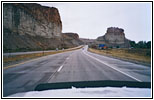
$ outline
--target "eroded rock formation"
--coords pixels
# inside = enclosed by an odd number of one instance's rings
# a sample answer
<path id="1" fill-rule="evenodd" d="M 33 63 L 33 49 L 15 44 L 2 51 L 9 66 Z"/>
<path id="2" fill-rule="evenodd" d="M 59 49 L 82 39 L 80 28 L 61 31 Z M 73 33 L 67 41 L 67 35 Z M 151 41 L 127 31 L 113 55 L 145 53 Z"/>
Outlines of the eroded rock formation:
<path id="1" fill-rule="evenodd" d="M 57 9 L 53 7 L 52 8 L 48 7 L 45 7 L 38 4 L 26 3 L 27 4 L 22 3 L 18 4 L 14 3 L 13 4 L 8 3 L 4 3 L 3 6 L 3 20 L 4 24 L 3 25 L 4 29 L 11 30 L 12 32 L 16 32 L 20 34 L 18 35 L 23 35 L 27 34 L 33 36 L 42 36 L 48 38 L 54 37 L 57 36 L 61 36 L 62 26 L 62 24 L 59 13 Z"/>
<path id="2" fill-rule="evenodd" d="M 51 7 L 41 6 L 40 4 L 30 3 L 3 3 L 3 44 L 4 52 L 13 51 L 20 51 L 25 50 L 23 51 L 36 50 L 50 49 L 61 48 L 65 48 L 77 46 L 79 43 L 78 39 L 73 37 L 68 36 L 64 36 L 62 33 L 62 24 L 61 20 L 60 15 L 57 8 Z M 76 39 L 77 39 L 77 40 L 73 40 Z M 72 42 L 75 41 L 77 42 Z"/>
<path id="3" fill-rule="evenodd" d="M 101 36 L 97 38 L 98 43 L 106 44 L 108 47 L 118 47 L 116 46 L 121 47 L 129 47 L 130 46 L 128 38 L 127 40 L 124 33 L 124 29 L 116 27 L 109 27 L 106 32 L 104 36 Z"/>
<path id="4" fill-rule="evenodd" d="M 65 41 L 63 42 L 66 44 L 72 45 L 72 44 L 76 46 L 79 45 L 83 44 L 83 42 L 79 39 L 79 35 L 76 33 L 72 33 L 68 32 L 70 33 L 63 33 L 62 36 L 62 38 L 63 36 Z"/>

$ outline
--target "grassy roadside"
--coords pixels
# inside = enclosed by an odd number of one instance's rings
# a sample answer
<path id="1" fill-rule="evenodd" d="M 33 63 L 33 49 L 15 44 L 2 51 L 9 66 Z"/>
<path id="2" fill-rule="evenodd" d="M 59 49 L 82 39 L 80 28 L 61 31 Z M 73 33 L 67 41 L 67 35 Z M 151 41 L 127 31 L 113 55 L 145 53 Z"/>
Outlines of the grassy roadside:
<path id="1" fill-rule="evenodd" d="M 36 58 L 40 57 L 54 54 L 61 53 L 65 52 L 79 49 L 83 47 L 84 46 L 79 46 L 81 47 L 67 49 L 63 50 L 56 51 L 46 52 L 39 53 L 27 54 L 18 55 L 12 56 L 7 56 L 9 57 L 3 56 L 3 63 L 4 65 L 8 65 L 10 63 L 15 63 L 16 61 L 16 63 L 25 60 L 23 61 Z"/>
<path id="2" fill-rule="evenodd" d="M 146 54 L 152 51 L 148 51 L 144 49 L 140 50 L 123 49 L 114 49 L 100 50 L 89 48 L 88 51 L 99 54 L 112 57 L 128 61 L 135 63 L 136 63 L 149 66 L 151 65 L 151 56 Z"/>

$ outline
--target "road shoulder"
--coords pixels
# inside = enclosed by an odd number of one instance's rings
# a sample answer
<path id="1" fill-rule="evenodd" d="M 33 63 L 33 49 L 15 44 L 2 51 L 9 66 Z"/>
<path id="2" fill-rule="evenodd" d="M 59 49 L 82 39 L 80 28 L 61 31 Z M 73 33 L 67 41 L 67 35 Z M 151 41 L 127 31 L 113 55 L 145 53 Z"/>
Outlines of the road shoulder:
<path id="1" fill-rule="evenodd" d="M 151 67 L 151 66 L 152 65 L 147 63 L 141 62 L 134 60 L 123 58 L 118 57 L 110 55 L 105 54 L 101 54 L 97 52 L 91 51 L 88 47 L 88 50 L 87 51 L 92 53 L 105 56 L 109 57 L 120 60 L 129 62 L 137 64 L 146 66 Z"/>

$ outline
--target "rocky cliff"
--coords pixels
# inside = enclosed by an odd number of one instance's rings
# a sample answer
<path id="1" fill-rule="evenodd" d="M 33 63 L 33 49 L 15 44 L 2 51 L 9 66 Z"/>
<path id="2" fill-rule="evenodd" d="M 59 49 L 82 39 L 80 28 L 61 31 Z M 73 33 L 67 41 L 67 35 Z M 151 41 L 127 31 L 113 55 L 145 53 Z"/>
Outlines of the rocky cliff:
<path id="1" fill-rule="evenodd" d="M 106 44 L 108 47 L 117 47 L 118 46 L 119 47 L 126 48 L 130 46 L 128 38 L 127 40 L 124 33 L 124 29 L 116 27 L 109 27 L 106 32 L 104 36 L 101 36 L 97 38 L 98 43 Z"/>
<path id="2" fill-rule="evenodd" d="M 63 42 L 66 48 L 67 47 L 66 43 L 67 44 L 70 46 L 74 46 L 72 45 L 77 46 L 83 44 L 83 42 L 79 39 L 79 35 L 76 33 L 64 33 L 62 34 L 63 40 L 65 42 Z"/>
<path id="3" fill-rule="evenodd" d="M 64 42 L 63 44 L 63 40 L 65 40 L 62 34 L 62 24 L 61 20 L 60 15 L 57 8 L 51 7 L 47 7 L 39 5 L 41 4 L 27 3 L 4 3 L 3 6 L 3 41 L 4 51 L 11 50 L 16 51 L 17 49 L 22 50 L 29 49 L 27 50 L 50 49 L 59 48 L 63 48 Z M 71 47 L 75 46 L 77 45 L 72 43 Z M 69 47 L 69 44 L 64 44 L 68 47 Z M 68 36 L 64 36 L 67 38 L 68 38 Z M 71 41 L 66 41 L 69 42 L 73 42 Z"/>
<path id="4" fill-rule="evenodd" d="M 57 9 L 53 7 L 52 8 L 46 7 L 44 7 L 38 4 L 27 3 L 25 4 L 14 4 L 4 3 L 3 8 L 3 15 L 4 29 L 7 29 L 12 31 L 15 32 L 19 33 L 21 35 L 27 34 L 33 36 L 42 36 L 48 38 L 50 38 L 56 36 L 61 36 L 62 26 L 62 25 L 59 13 Z"/>

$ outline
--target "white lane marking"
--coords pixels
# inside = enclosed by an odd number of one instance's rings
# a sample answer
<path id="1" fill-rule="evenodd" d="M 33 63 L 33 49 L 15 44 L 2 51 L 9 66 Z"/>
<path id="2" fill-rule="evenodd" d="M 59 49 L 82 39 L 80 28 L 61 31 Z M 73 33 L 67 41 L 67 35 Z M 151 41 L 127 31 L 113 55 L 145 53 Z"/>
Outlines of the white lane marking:
<path id="1" fill-rule="evenodd" d="M 61 72 L 60 71 L 63 67 L 63 65 L 61 65 L 59 69 L 58 68 L 57 72 Z"/>
<path id="2" fill-rule="evenodd" d="M 115 70 L 133 79 L 137 81 L 142 82 L 142 81 L 124 72 L 122 72 L 122 71 L 117 69 L 106 63 L 88 54 L 84 52 L 83 51 L 84 54 L 96 60 L 101 63 L 102 63 Z"/>
<path id="3" fill-rule="evenodd" d="M 69 57 L 68 56 L 62 65 L 61 65 L 57 71 L 58 72 L 60 72 L 64 65 L 67 59 L 68 60 L 69 59 L 70 55 L 69 56 Z"/>
<path id="4" fill-rule="evenodd" d="M 52 76 L 53 78 L 55 74 L 59 72 L 60 72 L 64 65 L 67 59 L 70 59 L 68 58 L 72 55 L 70 54 L 65 60 L 61 66 L 60 66 L 58 70 L 57 70 L 51 75 L 47 81 L 48 83 L 52 78 Z"/>

